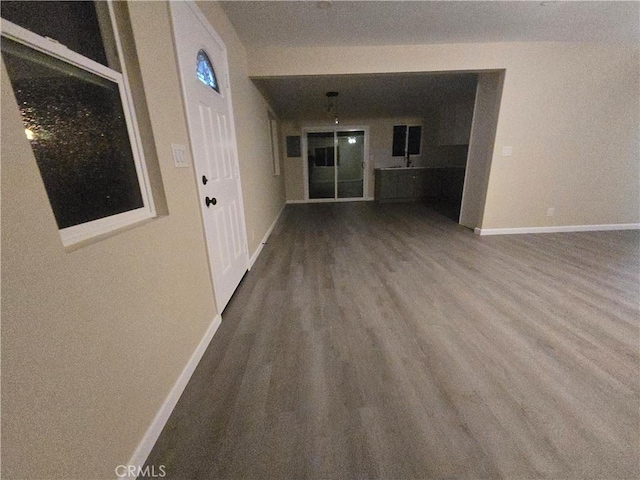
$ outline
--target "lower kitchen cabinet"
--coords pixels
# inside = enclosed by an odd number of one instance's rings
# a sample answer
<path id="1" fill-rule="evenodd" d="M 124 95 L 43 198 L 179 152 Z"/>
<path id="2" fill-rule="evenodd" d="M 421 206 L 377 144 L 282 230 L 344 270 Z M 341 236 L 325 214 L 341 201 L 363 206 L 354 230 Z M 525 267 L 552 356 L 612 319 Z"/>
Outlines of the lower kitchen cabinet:
<path id="1" fill-rule="evenodd" d="M 464 178 L 464 168 L 440 167 L 438 168 L 393 168 L 375 169 L 375 199 L 380 202 L 415 201 L 426 198 L 450 197 L 451 193 L 452 178 Z"/>

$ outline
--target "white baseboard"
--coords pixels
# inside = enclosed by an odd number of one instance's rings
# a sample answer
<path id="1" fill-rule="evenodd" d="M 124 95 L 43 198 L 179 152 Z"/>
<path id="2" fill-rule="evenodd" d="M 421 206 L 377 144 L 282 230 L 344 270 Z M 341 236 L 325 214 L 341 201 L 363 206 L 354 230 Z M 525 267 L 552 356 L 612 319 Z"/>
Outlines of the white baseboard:
<path id="1" fill-rule="evenodd" d="M 286 205 L 286 202 L 282 207 L 263 238 L 258 247 L 251 257 L 249 265 L 249 269 L 250 271 L 262 250 L 264 246 L 276 225 Z"/>
<path id="2" fill-rule="evenodd" d="M 561 226 L 539 227 L 500 228 L 489 229 L 475 228 L 474 233 L 481 235 L 501 235 L 520 234 L 543 233 L 583 232 L 596 231 L 619 230 L 633 230 L 640 229 L 640 223 L 631 223 L 629 224 L 617 224 L 583 225 Z"/>
<path id="3" fill-rule="evenodd" d="M 210 342 L 220 325 L 222 320 L 218 313 L 207 329 L 204 335 L 166 398 L 129 461 L 127 466 L 143 467 L 148 457 L 186 386 Z M 125 475 L 117 478 L 134 479 L 137 477 Z"/>

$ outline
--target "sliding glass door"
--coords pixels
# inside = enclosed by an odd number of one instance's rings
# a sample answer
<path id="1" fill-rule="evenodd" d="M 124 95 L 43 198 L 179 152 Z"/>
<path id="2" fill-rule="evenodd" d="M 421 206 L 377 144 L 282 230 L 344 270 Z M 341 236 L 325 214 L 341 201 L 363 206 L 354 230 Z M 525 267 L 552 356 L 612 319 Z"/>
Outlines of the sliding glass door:
<path id="1" fill-rule="evenodd" d="M 334 132 L 311 132 L 307 134 L 307 153 L 308 175 L 309 199 L 335 198 L 336 189 L 335 184 L 335 145 Z"/>
<path id="2" fill-rule="evenodd" d="M 307 172 L 306 179 L 309 199 L 363 199 L 364 191 L 366 148 L 366 129 L 356 129 L 342 128 L 322 131 L 310 131 L 305 133 Z"/>
<path id="3" fill-rule="evenodd" d="M 337 133 L 337 155 L 338 161 L 336 178 L 337 192 L 337 198 L 362 198 L 364 191 L 365 141 L 365 131 L 341 131 Z"/>

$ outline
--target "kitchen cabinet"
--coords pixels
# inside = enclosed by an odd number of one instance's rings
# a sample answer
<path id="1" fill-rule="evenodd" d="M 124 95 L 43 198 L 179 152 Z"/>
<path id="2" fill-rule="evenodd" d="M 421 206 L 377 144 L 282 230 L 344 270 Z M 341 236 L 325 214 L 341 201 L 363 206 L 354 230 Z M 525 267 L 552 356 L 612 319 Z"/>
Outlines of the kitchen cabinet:
<path id="1" fill-rule="evenodd" d="M 437 173 L 435 169 L 425 168 L 384 168 L 375 170 L 375 199 L 382 202 L 401 201 L 413 201 L 428 197 L 435 197 L 439 195 L 439 183 L 437 179 Z"/>
<path id="2" fill-rule="evenodd" d="M 436 167 L 430 168 L 422 167 L 404 168 L 381 168 L 375 169 L 375 200 L 381 202 L 401 202 L 416 201 L 429 198 L 458 199 L 461 195 L 464 182 L 464 168 L 454 167 Z"/>
<path id="3" fill-rule="evenodd" d="M 375 169 L 375 199 L 394 199 L 398 198 L 398 184 L 401 171 L 398 169 Z"/>

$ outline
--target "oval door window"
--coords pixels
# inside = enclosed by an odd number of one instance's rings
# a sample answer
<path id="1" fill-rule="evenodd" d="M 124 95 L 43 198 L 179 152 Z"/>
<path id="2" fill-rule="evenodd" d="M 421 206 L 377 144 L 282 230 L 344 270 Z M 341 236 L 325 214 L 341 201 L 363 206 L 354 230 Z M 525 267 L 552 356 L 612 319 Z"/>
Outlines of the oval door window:
<path id="1" fill-rule="evenodd" d="M 210 87 L 217 92 L 220 93 L 217 78 L 212 64 L 208 56 L 204 50 L 200 50 L 197 55 L 197 66 L 196 73 L 199 80 L 206 85 Z"/>

